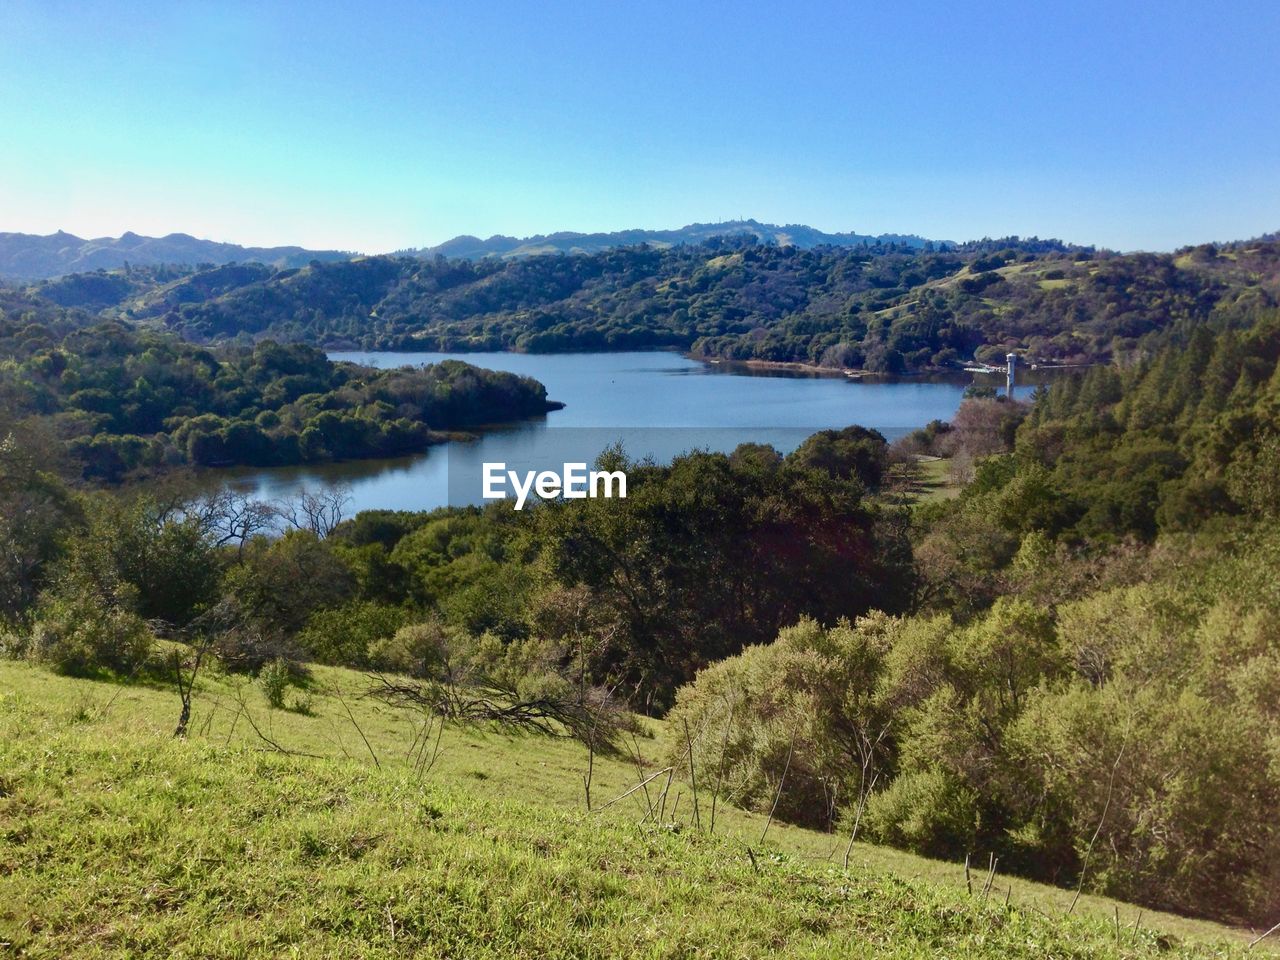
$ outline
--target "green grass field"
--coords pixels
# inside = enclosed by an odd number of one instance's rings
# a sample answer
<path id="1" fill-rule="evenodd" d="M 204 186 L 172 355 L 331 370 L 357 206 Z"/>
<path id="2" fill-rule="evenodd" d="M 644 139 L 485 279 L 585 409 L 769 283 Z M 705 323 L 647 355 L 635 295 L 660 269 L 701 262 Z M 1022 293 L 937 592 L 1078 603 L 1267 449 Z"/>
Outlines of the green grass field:
<path id="1" fill-rule="evenodd" d="M 924 457 L 917 461 L 910 472 L 905 474 L 899 473 L 901 492 L 912 502 L 927 502 L 938 500 L 951 499 L 959 495 L 963 486 L 954 482 L 951 475 L 952 462 L 950 458 Z"/>
<path id="2" fill-rule="evenodd" d="M 774 824 L 761 844 L 763 817 L 722 806 L 713 836 L 694 827 L 689 786 L 674 787 L 663 824 L 641 823 L 648 809 L 642 792 L 604 807 L 657 768 L 664 730 L 653 722 L 637 740 L 642 760 L 595 759 L 591 814 L 583 802 L 587 752 L 577 743 L 545 737 L 448 729 L 434 768 L 419 776 L 406 756 L 414 735 L 412 719 L 362 696 L 370 680 L 351 671 L 317 668 L 309 688 L 310 714 L 269 710 L 259 688 L 245 680 L 209 675 L 198 688 L 190 738 L 176 742 L 177 696 L 165 687 L 64 679 L 24 664 L 0 661 L 0 955 L 40 957 L 689 957 L 1114 957 L 1243 955 L 1246 932 L 1148 911 L 1086 895 L 1068 920 L 1069 892 L 998 876 L 988 897 L 966 892 L 962 868 L 859 843 L 845 872 L 840 837 Z"/>
<path id="3" fill-rule="evenodd" d="M 921 500 L 951 499 L 959 495 L 962 486 L 952 480 L 951 473 L 952 461 L 948 458 L 921 461 L 920 466 L 922 477 Z"/>

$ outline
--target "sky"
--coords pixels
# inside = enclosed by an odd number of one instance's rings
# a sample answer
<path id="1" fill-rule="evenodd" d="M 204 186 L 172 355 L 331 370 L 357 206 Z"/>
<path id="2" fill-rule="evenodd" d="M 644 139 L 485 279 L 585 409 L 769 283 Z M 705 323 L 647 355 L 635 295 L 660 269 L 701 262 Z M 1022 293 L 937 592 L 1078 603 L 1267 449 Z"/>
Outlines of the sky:
<path id="1" fill-rule="evenodd" d="M 0 31 L 0 230 L 93 236 L 179 232 L 250 245 L 294 244 L 374 253 L 438 243 L 453 236 L 660 228 L 746 217 L 843 231 L 913 233 L 940 240 L 1034 234 L 1129 251 L 1244 238 L 1280 229 L 1280 2 L 1125 2 L 1017 3 L 653 0 L 428 3 L 386 0 L 239 3 L 5 0 Z"/>

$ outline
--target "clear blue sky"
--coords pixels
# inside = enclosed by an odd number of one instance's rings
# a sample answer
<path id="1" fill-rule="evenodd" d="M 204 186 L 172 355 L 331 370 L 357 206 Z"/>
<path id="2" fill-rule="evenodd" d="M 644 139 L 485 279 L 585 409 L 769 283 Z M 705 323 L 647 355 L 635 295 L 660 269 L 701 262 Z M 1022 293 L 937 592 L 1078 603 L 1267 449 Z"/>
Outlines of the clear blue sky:
<path id="1" fill-rule="evenodd" d="M 1280 230 L 1280 2 L 934 2 L 556 2 L 126 2 L 6 0 L 0 24 L 0 230 L 97 234 L 181 232 L 251 244 L 291 243 L 374 252 L 437 243 L 453 235 L 662 227 L 745 216 L 862 232 L 910 232 L 947 239 L 1032 233 L 1124 249 L 1159 249 Z"/>

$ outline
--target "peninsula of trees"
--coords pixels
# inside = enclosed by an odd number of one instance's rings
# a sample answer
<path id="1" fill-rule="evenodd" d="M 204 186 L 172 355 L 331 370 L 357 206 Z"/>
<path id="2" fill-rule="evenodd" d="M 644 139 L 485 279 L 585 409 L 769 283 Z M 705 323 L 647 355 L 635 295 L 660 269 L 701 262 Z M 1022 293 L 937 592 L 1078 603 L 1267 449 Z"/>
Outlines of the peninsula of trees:
<path id="1" fill-rule="evenodd" d="M 71 312 L 36 308 L 0 314 L 0 424 L 20 423 L 29 442 L 64 450 L 86 479 L 117 481 L 132 473 L 176 466 L 281 465 L 401 455 L 421 450 L 455 431 L 539 415 L 560 406 L 547 398 L 545 386 L 530 378 L 483 369 L 455 360 L 424 367 L 383 370 L 329 361 L 321 350 L 305 345 L 261 341 L 253 346 L 197 346 L 168 333 L 109 320 L 78 327 L 85 318 Z"/>

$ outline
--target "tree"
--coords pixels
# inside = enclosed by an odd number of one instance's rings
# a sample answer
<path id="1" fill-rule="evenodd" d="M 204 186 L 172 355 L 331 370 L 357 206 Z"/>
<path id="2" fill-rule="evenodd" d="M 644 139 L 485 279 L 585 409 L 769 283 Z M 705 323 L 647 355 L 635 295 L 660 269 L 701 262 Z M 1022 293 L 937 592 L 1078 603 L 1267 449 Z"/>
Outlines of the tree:
<path id="1" fill-rule="evenodd" d="M 0 621 L 16 621 L 25 615 L 41 588 L 49 582 L 51 567 L 58 555 L 61 538 L 83 520 L 81 509 L 63 482 L 49 469 L 52 465 L 38 453 L 50 448 L 23 440 L 21 434 L 5 430 L 0 436 Z"/>
<path id="2" fill-rule="evenodd" d="M 296 659 L 300 653 L 297 636 L 315 612 L 340 605 L 351 597 L 356 585 L 350 571 L 325 543 L 307 532 L 293 530 L 272 541 L 256 540 L 246 547 L 242 563 L 228 571 L 225 589 L 231 612 L 229 616 L 232 625 L 219 640 L 219 656 L 236 668 L 253 669 L 280 655 Z"/>
<path id="3" fill-rule="evenodd" d="M 310 532 L 319 539 L 326 539 L 343 520 L 344 512 L 352 500 L 351 489 L 348 484 L 337 484 L 325 487 L 317 492 L 304 488 L 291 498 L 277 505 L 277 513 L 293 528 Z"/>

